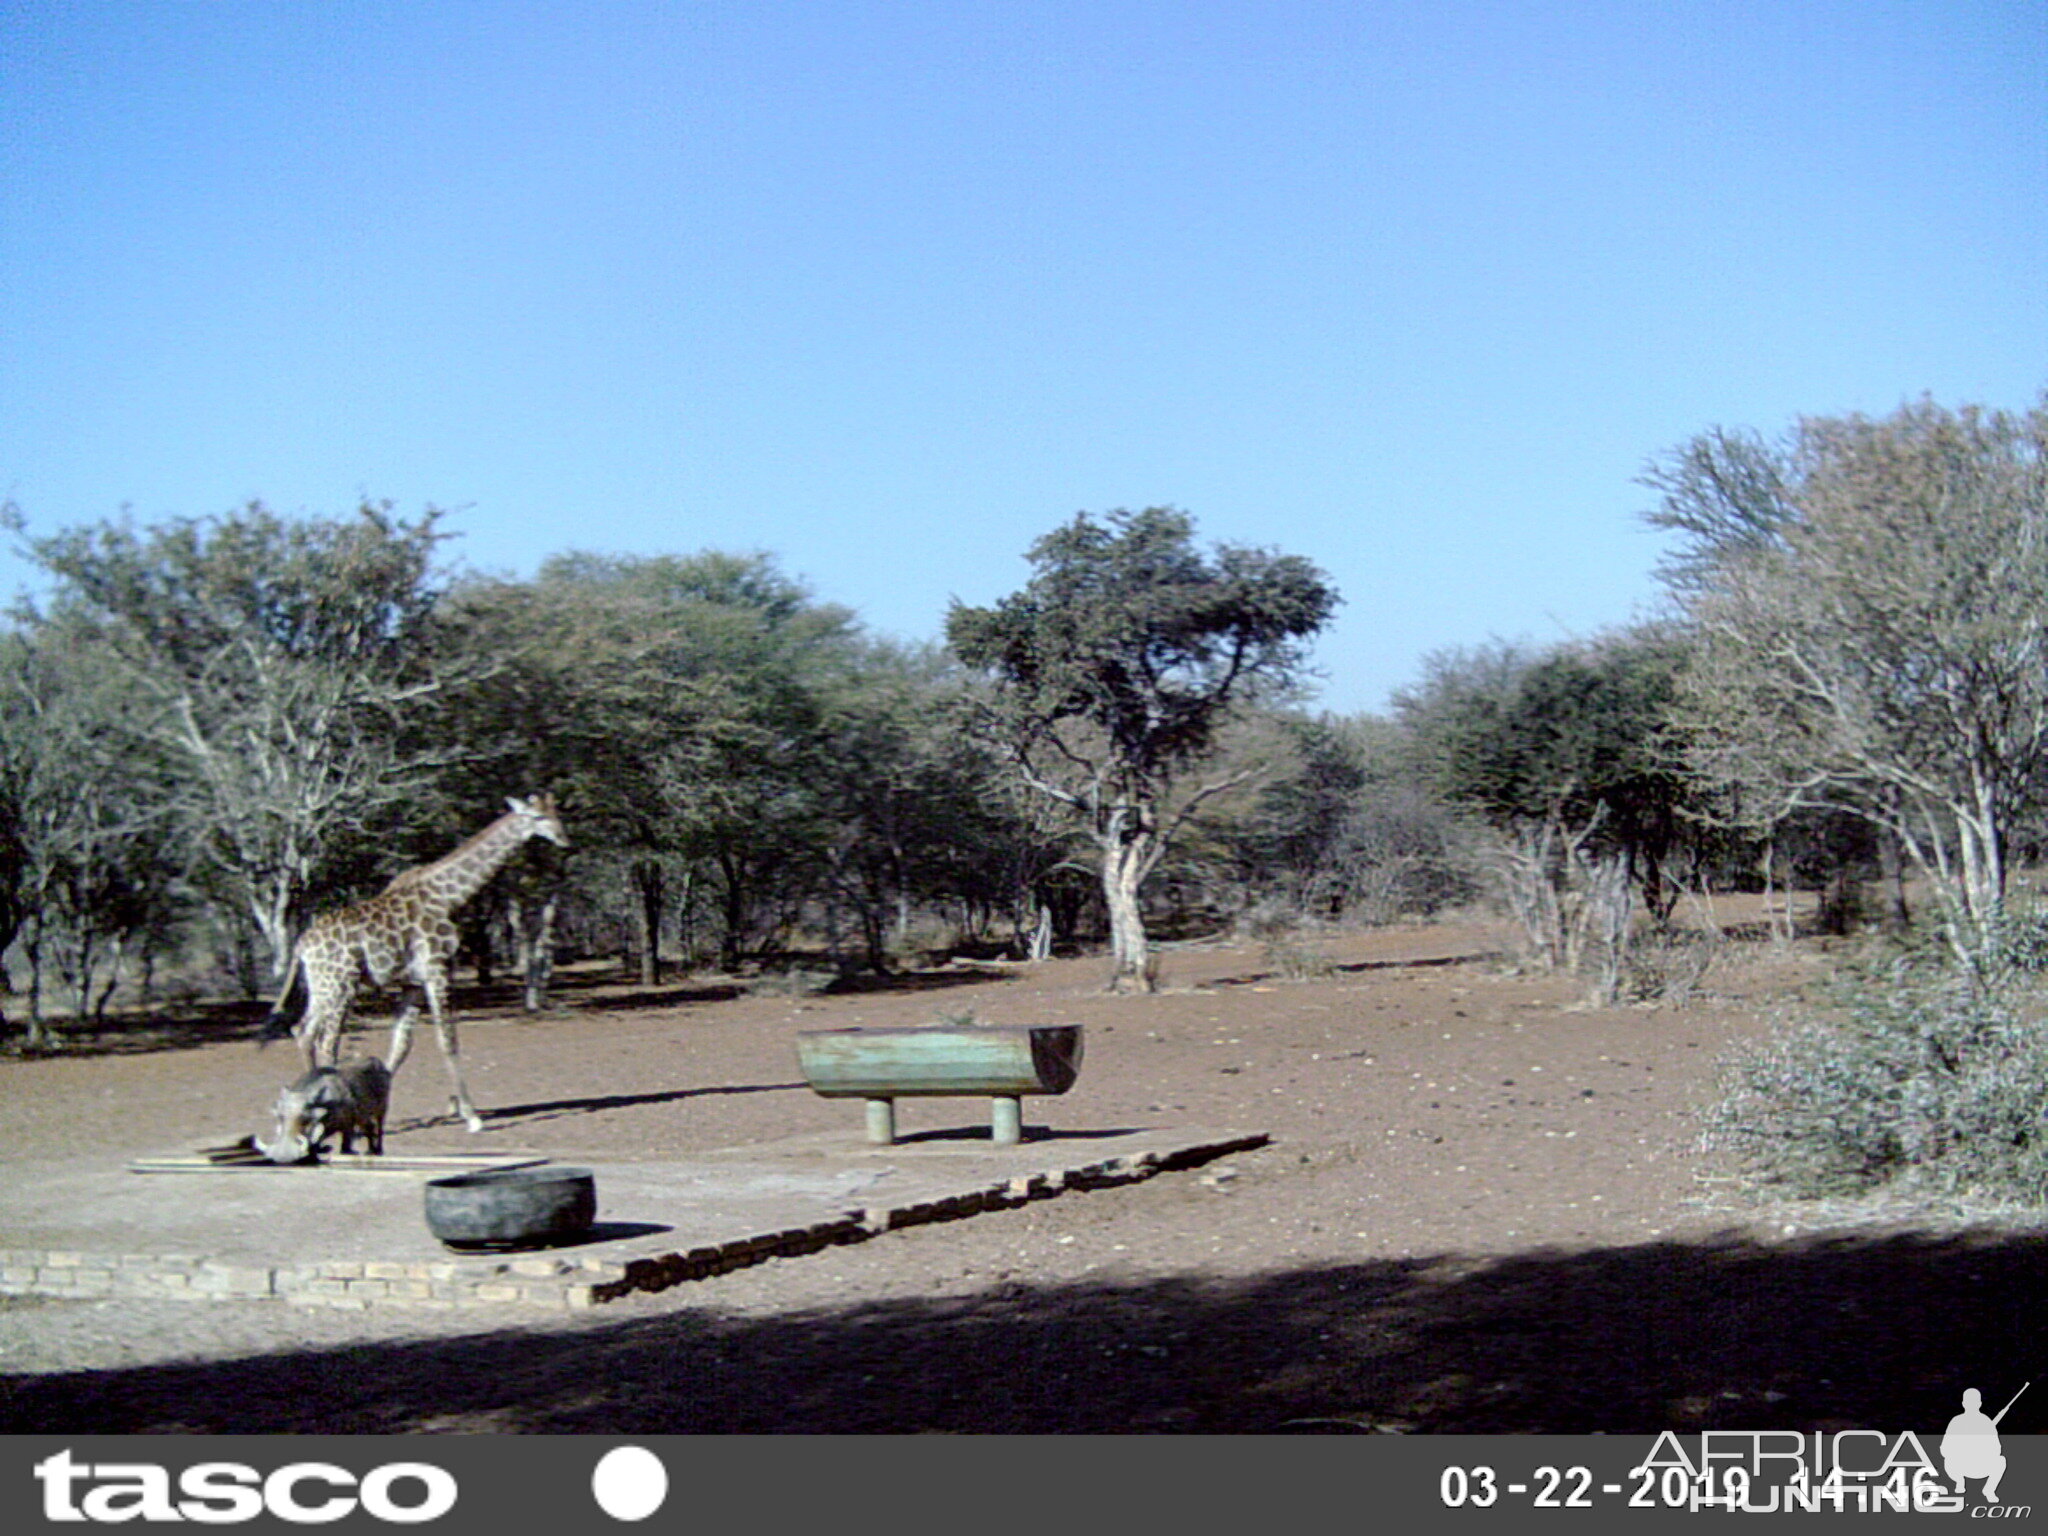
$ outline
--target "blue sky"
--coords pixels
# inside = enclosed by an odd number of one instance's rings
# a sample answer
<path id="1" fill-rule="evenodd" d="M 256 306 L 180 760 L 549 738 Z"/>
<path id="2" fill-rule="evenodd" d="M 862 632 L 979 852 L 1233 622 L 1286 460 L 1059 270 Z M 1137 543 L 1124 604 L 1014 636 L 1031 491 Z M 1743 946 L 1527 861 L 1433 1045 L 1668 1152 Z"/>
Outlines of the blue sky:
<path id="1" fill-rule="evenodd" d="M 468 566 L 527 575 L 548 553 L 761 550 L 884 634 L 936 638 L 950 599 L 989 603 L 1027 579 L 1027 545 L 1078 510 L 1178 505 L 1208 539 L 1271 546 L 1320 563 L 1347 601 L 1316 653 L 1325 708 L 1378 709 L 1432 649 L 1502 636 L 1544 641 L 1625 621 L 1656 597 L 1644 460 L 1715 424 L 1779 430 L 1801 413 L 1883 412 L 1914 396 L 2024 408 L 2048 382 L 2048 7 L 2039 0 L 1573 4 L 1088 3 L 260 3 L 10 0 L 0 11 L 0 486 L 39 532 L 110 517 L 209 516 L 258 497 L 286 514 L 342 515 L 364 497 L 448 508 Z M 0 592 L 33 574 L 0 552 Z"/>

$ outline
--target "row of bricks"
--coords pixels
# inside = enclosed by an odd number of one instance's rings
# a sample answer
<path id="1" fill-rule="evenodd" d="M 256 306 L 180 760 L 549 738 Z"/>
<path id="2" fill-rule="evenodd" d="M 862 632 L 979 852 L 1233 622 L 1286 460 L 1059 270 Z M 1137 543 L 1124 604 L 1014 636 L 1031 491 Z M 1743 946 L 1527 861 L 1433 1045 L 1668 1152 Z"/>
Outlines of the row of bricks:
<path id="1" fill-rule="evenodd" d="M 444 1309 L 519 1303 L 555 1308 L 582 1309 L 595 1304 L 597 1288 L 588 1282 L 570 1283 L 487 1281 L 464 1285 L 402 1281 L 315 1281 L 280 1293 L 284 1300 L 293 1305 L 356 1310 L 376 1306 L 397 1306 L 426 1309 Z"/>
<path id="2" fill-rule="evenodd" d="M 176 1294 L 228 1298 L 266 1297 L 276 1293 L 275 1277 L 272 1271 L 259 1269 L 152 1269 L 136 1267 L 113 1268 L 94 1263 L 40 1267 L 12 1265 L 0 1270 L 0 1294 L 79 1296 Z"/>
<path id="3" fill-rule="evenodd" d="M 851 1223 L 835 1223 L 817 1231 L 793 1231 L 669 1255 L 594 1266 L 535 1256 L 466 1266 L 445 1262 L 332 1261 L 295 1270 L 231 1267 L 167 1257 L 134 1255 L 112 1259 L 69 1252 L 44 1254 L 9 1252 L 0 1266 L 0 1293 L 70 1296 L 176 1296 L 200 1299 L 247 1299 L 277 1297 L 299 1304 L 355 1308 L 376 1304 L 448 1306 L 524 1303 L 576 1309 L 635 1290 L 657 1290 L 678 1282 L 742 1267 L 777 1253 L 801 1251 L 848 1239 Z"/>
<path id="4" fill-rule="evenodd" d="M 595 1279 L 615 1278 L 624 1271 L 618 1262 L 531 1255 L 496 1259 L 410 1261 L 326 1260 L 299 1267 L 301 1272 L 342 1279 L 411 1279 L 439 1281 L 488 1278 L 509 1273 L 534 1278 L 577 1275 Z M 214 1270 L 225 1272 L 269 1273 L 267 1268 L 223 1265 L 198 1255 L 155 1253 L 150 1254 L 96 1255 L 77 1250 L 0 1250 L 0 1275 L 27 1268 L 53 1273 L 76 1268 L 127 1270 Z"/>
<path id="5" fill-rule="evenodd" d="M 48 1296 L 56 1299 L 114 1297 L 137 1299 L 248 1300 L 277 1298 L 305 1305 L 361 1307 L 376 1304 L 435 1306 L 492 1305 L 515 1302 L 574 1308 L 592 1305 L 596 1289 L 590 1281 L 574 1282 L 500 1279 L 462 1282 L 397 1279 L 344 1278 L 290 1271 L 120 1270 L 82 1266 L 66 1266 L 25 1275 L 14 1269 L 0 1275 L 0 1294 Z"/>

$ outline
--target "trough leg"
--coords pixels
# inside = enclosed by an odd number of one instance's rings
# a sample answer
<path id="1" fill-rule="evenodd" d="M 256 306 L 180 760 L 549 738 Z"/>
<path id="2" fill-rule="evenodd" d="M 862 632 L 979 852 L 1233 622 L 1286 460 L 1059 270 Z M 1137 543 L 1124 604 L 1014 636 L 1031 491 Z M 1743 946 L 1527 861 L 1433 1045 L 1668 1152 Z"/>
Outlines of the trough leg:
<path id="1" fill-rule="evenodd" d="M 1020 1142 L 1022 1133 L 1021 1098 L 1016 1096 L 994 1096 L 991 1101 L 992 1139 L 996 1144 L 1015 1144 Z"/>
<path id="2" fill-rule="evenodd" d="M 895 1120 L 893 1099 L 882 1097 L 866 1098 L 866 1127 L 867 1141 L 872 1144 L 883 1145 L 893 1144 L 895 1137 Z"/>

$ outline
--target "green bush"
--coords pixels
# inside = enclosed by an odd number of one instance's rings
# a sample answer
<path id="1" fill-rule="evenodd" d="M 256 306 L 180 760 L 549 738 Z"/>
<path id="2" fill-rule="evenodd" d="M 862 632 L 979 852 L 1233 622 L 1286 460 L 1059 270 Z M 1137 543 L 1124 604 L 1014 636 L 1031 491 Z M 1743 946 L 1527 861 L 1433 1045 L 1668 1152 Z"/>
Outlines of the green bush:
<path id="1" fill-rule="evenodd" d="M 830 989 L 838 979 L 837 972 L 793 967 L 780 970 L 762 972 L 743 983 L 745 991 L 751 996 L 781 996 L 804 997 L 817 995 Z"/>
<path id="2" fill-rule="evenodd" d="M 1992 934 L 1992 951 L 1995 963 L 2013 971 L 2035 973 L 2048 971 L 2048 912 L 2030 911 L 2003 914 Z"/>
<path id="3" fill-rule="evenodd" d="M 2038 1204 L 2048 1201 L 2048 1027 L 2027 1013 L 2027 994 L 2013 984 L 1993 985 L 1901 967 L 1889 975 L 1846 976 L 1838 984 L 1833 1007 L 1792 1024 L 1730 1062 L 1724 1095 L 1708 1115 L 1708 1146 L 1730 1153 L 1753 1180 L 1801 1197 L 1853 1194 L 1884 1186 Z"/>
<path id="4" fill-rule="evenodd" d="M 1294 935 L 1272 937 L 1263 946 L 1262 961 L 1281 979 L 1289 981 L 1313 981 L 1327 979 L 1337 973 L 1336 963 L 1320 945 Z"/>
<path id="5" fill-rule="evenodd" d="M 1718 956 L 1719 943 L 1706 935 L 1655 931 L 1636 935 L 1621 958 L 1620 998 L 1630 1002 L 1660 1002 L 1681 1007 L 1691 1002 Z"/>

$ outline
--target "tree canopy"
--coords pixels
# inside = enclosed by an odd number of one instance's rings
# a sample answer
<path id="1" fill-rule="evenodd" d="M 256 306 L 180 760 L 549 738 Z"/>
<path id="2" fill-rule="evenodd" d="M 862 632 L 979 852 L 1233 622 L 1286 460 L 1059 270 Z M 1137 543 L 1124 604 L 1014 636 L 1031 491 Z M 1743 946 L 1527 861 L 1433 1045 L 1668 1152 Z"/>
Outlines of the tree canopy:
<path id="1" fill-rule="evenodd" d="M 2006 885 L 2006 846 L 2019 816 L 2039 802 L 2048 755 L 2048 400 L 2022 415 L 1922 401 L 1886 417 L 1807 418 L 1760 477 L 1778 486 L 1768 519 L 1733 504 L 1734 491 L 1705 488 L 1695 504 L 1670 491 L 1658 519 L 1687 533 L 1673 590 L 1697 640 L 1681 696 L 1701 770 L 1742 790 L 1759 820 L 1775 820 L 1803 807 L 1841 806 L 1895 836 L 1931 882 L 1956 953 L 1969 959 L 1997 942 Z M 1716 445 L 1696 441 L 1676 462 L 1711 459 Z"/>
<path id="2" fill-rule="evenodd" d="M 111 720 L 175 763 L 196 877 L 221 884 L 259 930 L 280 967 L 311 887 L 344 834 L 417 794 L 446 751 L 424 743 L 402 752 L 397 724 L 410 705 L 444 685 L 429 633 L 443 582 L 434 565 L 437 512 L 409 523 L 367 503 L 351 519 L 285 519 L 254 503 L 219 518 L 177 520 L 139 531 L 122 520 L 25 541 L 26 553 L 58 582 L 42 627 L 116 671 L 129 687 L 132 706 Z"/>
<path id="3" fill-rule="evenodd" d="M 1210 754 L 1233 709 L 1255 699 L 1275 700 L 1292 685 L 1305 658 L 1305 643 L 1330 620 L 1339 599 L 1322 572 L 1300 557 L 1224 544 L 1206 555 L 1195 546 L 1193 520 L 1175 509 L 1110 512 L 1100 521 L 1084 513 L 1035 542 L 1028 554 L 1034 573 L 1024 588 L 987 609 L 955 604 L 947 619 L 947 639 L 961 659 L 999 684 L 995 720 L 1013 760 L 1032 786 L 1076 810 L 1100 850 L 1118 987 L 1147 986 L 1147 947 L 1138 891 L 1194 808 L 1227 784 L 1213 780 L 1170 804 L 1169 795 L 1188 770 Z"/>

